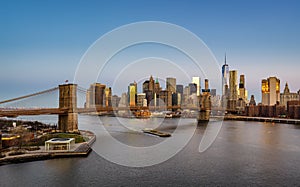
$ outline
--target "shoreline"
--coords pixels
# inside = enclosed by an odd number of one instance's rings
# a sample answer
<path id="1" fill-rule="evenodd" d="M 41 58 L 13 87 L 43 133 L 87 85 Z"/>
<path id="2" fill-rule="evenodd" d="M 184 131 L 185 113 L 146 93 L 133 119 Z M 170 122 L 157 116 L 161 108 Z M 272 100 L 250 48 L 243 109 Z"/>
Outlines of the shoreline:
<path id="1" fill-rule="evenodd" d="M 294 119 L 280 118 L 262 117 L 255 117 L 243 116 L 227 115 L 229 116 L 224 116 L 224 120 L 226 120 L 231 121 L 229 120 L 236 121 L 251 121 L 264 122 L 279 123 L 292 124 L 296 125 L 300 125 L 300 119 Z"/>
<path id="2" fill-rule="evenodd" d="M 44 160 L 60 158 L 82 157 L 87 157 L 92 150 L 91 146 L 96 140 L 96 135 L 90 131 L 84 130 L 80 130 L 80 131 L 86 139 L 87 136 L 89 138 L 87 142 L 80 143 L 74 150 L 70 151 L 40 151 L 42 150 L 35 151 L 31 151 L 24 154 L 12 156 L 5 156 L 4 158 L 0 158 L 0 166 L 10 164 L 14 164 L 28 162 Z"/>

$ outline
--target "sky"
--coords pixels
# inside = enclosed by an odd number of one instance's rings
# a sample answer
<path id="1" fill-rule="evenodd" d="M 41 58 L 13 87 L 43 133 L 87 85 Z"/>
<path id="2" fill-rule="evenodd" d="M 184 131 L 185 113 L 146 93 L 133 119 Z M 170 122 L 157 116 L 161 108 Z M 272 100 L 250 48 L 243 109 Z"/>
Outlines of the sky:
<path id="1" fill-rule="evenodd" d="M 285 82 L 288 82 L 292 93 L 300 89 L 299 75 L 300 59 L 300 2 L 296 0 L 253 0 L 249 1 L 235 0 L 219 1 L 213 0 L 201 1 L 197 0 L 177 1 L 155 0 L 147 1 L 139 0 L 117 1 L 113 0 L 93 1 L 60 1 L 56 0 L 48 1 L 15 1 L 0 1 L 0 84 L 1 88 L 0 95 L 0 100 L 16 97 L 51 88 L 63 83 L 67 80 L 73 80 L 78 65 L 84 54 L 95 41 L 105 34 L 121 26 L 135 22 L 148 21 L 160 21 L 178 25 L 193 33 L 203 41 L 215 57 L 220 68 L 224 61 L 224 54 L 227 53 L 227 62 L 231 70 L 235 69 L 240 74 L 245 74 L 247 87 L 249 95 L 254 94 L 259 103 L 261 95 L 260 91 L 261 79 L 276 75 L 281 81 L 281 90 L 283 90 Z M 128 90 L 126 83 L 133 82 L 132 77 L 127 81 L 125 75 L 124 79 L 124 91 Z M 106 80 L 98 80 L 105 84 L 112 84 L 106 76 Z M 153 75 L 158 75 L 157 68 L 153 68 Z M 176 80 L 180 83 L 185 84 L 183 80 Z"/>

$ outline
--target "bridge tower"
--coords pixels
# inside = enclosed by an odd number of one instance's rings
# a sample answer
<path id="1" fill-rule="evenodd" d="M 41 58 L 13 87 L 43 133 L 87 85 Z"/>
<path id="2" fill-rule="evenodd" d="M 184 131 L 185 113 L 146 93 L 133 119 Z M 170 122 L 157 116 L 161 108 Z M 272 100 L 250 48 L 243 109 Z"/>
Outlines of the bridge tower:
<path id="1" fill-rule="evenodd" d="M 59 85 L 59 108 L 62 109 L 66 109 L 66 113 L 62 114 L 59 114 L 58 123 L 58 129 L 63 132 L 78 132 L 78 122 L 77 103 L 77 85 L 75 84 L 62 84 L 64 85 Z"/>
<path id="2" fill-rule="evenodd" d="M 208 79 L 205 79 L 205 89 L 202 89 L 202 93 L 199 97 L 199 102 L 200 108 L 198 116 L 198 124 L 201 123 L 205 123 L 209 121 L 211 109 L 211 99 L 209 86 Z"/>

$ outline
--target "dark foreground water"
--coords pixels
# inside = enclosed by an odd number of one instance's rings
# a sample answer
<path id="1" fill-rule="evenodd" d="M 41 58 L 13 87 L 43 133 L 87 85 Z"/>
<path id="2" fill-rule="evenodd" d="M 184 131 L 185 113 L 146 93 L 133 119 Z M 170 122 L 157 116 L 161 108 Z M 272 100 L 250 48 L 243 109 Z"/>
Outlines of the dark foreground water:
<path id="1" fill-rule="evenodd" d="M 292 125 L 251 122 L 225 121 L 220 132 L 211 147 L 203 153 L 199 153 L 199 144 L 206 127 L 197 127 L 195 132 L 189 143 L 175 156 L 164 162 L 153 166 L 136 168 L 123 166 L 113 163 L 101 157 L 96 152 L 92 152 L 87 158 L 72 158 L 58 159 L 0 166 L 0 186 L 163 186 L 197 186 L 201 185 L 210 186 L 254 186 L 300 186 L 300 127 Z M 101 126 L 106 126 L 106 128 L 116 139 L 129 145 L 138 147 L 155 145 L 165 140 L 161 138 L 131 131 L 121 126 L 116 126 L 117 122 L 115 118 L 103 118 L 103 124 L 95 124 L 95 117 L 84 116 L 80 118 L 80 128 L 93 130 L 100 135 L 99 131 Z M 167 132 L 174 132 L 177 122 L 177 118 L 163 121 L 162 129 Z M 186 129 L 195 127 L 192 120 L 187 120 L 182 123 L 183 128 L 176 133 L 182 132 Z M 106 141 L 105 138 L 97 137 L 97 141 L 94 146 L 98 146 L 100 141 Z M 119 150 L 114 150 L 116 154 L 124 154 Z"/>

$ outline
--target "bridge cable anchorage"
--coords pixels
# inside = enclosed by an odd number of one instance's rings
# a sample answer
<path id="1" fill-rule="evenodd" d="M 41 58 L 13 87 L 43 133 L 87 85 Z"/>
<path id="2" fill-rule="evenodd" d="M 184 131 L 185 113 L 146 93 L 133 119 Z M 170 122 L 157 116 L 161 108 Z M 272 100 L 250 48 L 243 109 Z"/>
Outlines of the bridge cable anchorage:
<path id="1" fill-rule="evenodd" d="M 46 90 L 31 94 L 15 98 L 2 101 L 0 101 L 0 105 L 6 103 L 15 101 L 31 97 L 47 93 L 57 90 L 58 90 L 58 87 L 54 87 L 56 88 L 53 88 Z"/>

